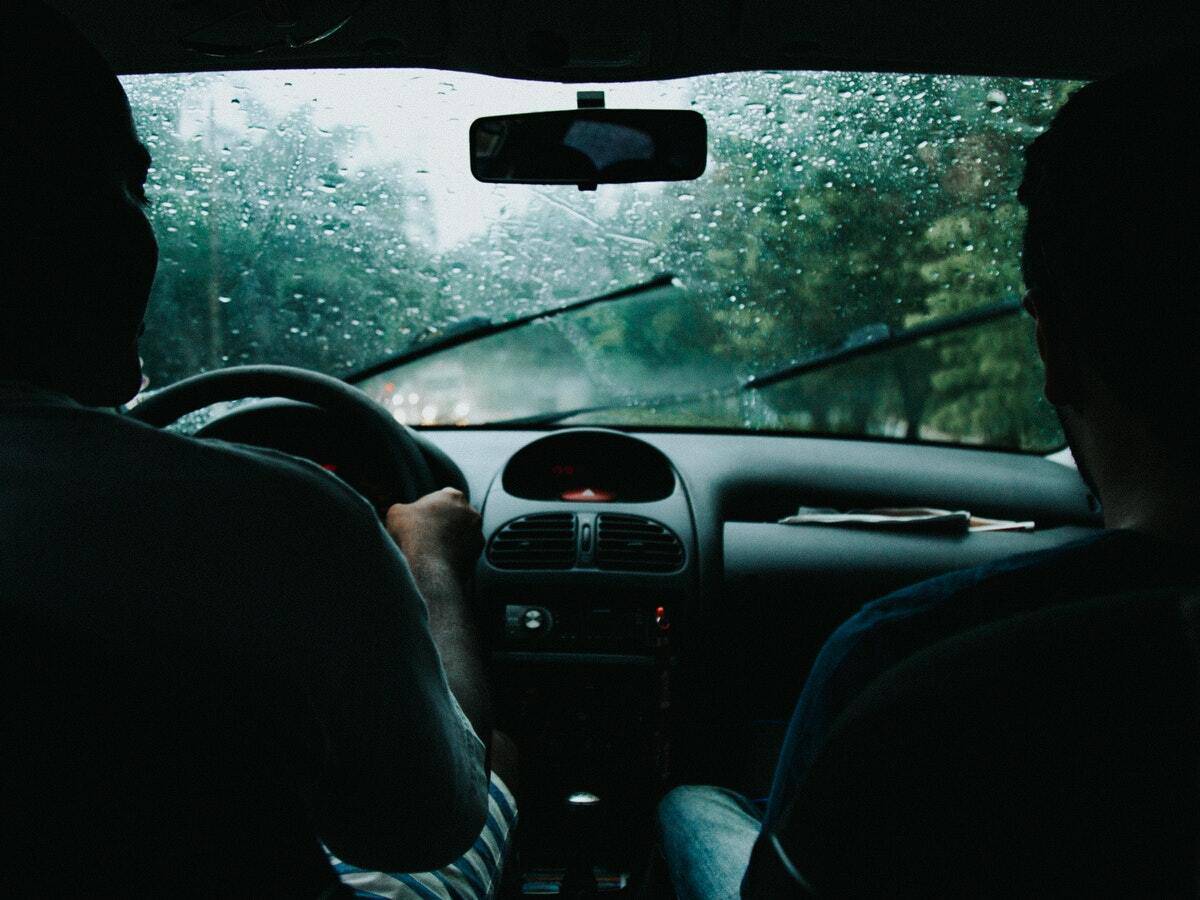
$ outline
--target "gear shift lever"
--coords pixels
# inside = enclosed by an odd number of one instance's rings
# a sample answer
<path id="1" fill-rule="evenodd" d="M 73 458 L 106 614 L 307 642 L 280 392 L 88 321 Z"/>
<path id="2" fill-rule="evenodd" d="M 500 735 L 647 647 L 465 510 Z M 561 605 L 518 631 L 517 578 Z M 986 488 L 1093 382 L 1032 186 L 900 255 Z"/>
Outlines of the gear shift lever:
<path id="1" fill-rule="evenodd" d="M 562 884 L 560 896 L 571 899 L 596 897 L 599 892 L 594 872 L 596 844 L 599 830 L 598 825 L 600 799 L 594 794 L 583 791 L 570 793 L 566 799 L 566 817 L 567 843 L 570 859 Z"/>

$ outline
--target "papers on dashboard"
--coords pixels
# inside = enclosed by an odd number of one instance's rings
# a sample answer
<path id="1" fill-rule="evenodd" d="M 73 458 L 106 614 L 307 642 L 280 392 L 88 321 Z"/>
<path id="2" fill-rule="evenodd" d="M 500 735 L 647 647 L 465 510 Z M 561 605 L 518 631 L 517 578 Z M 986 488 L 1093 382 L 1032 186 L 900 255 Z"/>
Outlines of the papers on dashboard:
<path id="1" fill-rule="evenodd" d="M 989 531 L 1033 531 L 1035 522 L 991 519 L 975 516 L 966 510 L 953 511 L 930 508 L 883 508 L 864 510 L 841 511 L 825 508 L 800 507 L 796 514 L 779 520 L 780 524 L 795 525 L 817 525 L 864 529 L 896 530 L 943 534 L 960 534 Z"/>

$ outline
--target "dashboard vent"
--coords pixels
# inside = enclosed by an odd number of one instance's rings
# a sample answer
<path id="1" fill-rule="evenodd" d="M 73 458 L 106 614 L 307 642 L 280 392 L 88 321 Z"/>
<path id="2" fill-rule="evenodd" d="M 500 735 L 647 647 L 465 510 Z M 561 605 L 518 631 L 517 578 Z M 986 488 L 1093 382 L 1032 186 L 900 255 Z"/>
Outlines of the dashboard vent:
<path id="1" fill-rule="evenodd" d="M 684 559 L 683 546 L 677 536 L 665 526 L 651 519 L 621 514 L 600 514 L 597 519 L 596 566 L 601 569 L 646 572 L 674 572 L 682 566 Z"/>
<path id="2" fill-rule="evenodd" d="M 528 516 L 509 521 L 491 538 L 487 557 L 496 568 L 511 569 L 568 569 L 574 566 L 576 559 L 576 517 L 569 513 L 553 513 Z"/>

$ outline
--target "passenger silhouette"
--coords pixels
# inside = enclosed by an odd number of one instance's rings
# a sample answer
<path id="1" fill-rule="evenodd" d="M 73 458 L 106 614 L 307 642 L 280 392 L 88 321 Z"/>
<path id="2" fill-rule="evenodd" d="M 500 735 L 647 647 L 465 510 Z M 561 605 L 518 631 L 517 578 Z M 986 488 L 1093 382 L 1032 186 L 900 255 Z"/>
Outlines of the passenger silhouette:
<path id="1" fill-rule="evenodd" d="M 1079 542 L 923 582 L 868 604 L 830 636 L 813 666 L 788 726 L 769 799 L 762 805 L 724 787 L 682 786 L 666 796 L 659 809 L 660 831 L 671 877 L 680 900 L 759 896 L 764 882 L 747 875 L 756 841 L 755 861 L 773 856 L 767 840 L 841 714 L 875 679 L 926 647 L 982 625 L 1043 607 L 1126 591 L 1192 586 L 1200 582 L 1200 523 L 1194 502 L 1200 494 L 1200 406 L 1198 402 L 1200 317 L 1193 271 L 1200 248 L 1195 212 L 1199 201 L 1192 83 L 1194 51 L 1160 65 L 1098 81 L 1079 89 L 1027 149 L 1026 170 L 1018 195 L 1028 214 L 1022 260 L 1027 292 L 1025 304 L 1036 323 L 1036 339 L 1045 369 L 1045 396 L 1056 408 L 1081 474 L 1103 506 L 1105 531 Z M 1104 829 L 1104 821 L 1079 824 Z"/>

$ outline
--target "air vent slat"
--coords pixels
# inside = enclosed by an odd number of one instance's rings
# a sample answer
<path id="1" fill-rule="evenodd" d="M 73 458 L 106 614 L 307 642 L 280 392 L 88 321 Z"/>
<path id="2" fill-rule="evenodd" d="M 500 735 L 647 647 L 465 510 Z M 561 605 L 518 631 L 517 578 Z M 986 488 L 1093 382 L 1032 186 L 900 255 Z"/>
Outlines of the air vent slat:
<path id="1" fill-rule="evenodd" d="M 569 526 L 559 531 L 507 533 L 496 536 L 499 538 L 512 543 L 533 541 L 556 540 L 571 540 L 573 529 Z"/>
<path id="2" fill-rule="evenodd" d="M 559 549 L 573 549 L 574 541 L 563 541 L 554 539 L 550 540 L 524 541 L 518 540 L 502 540 L 493 545 L 495 550 L 534 549 L 544 550 Z"/>
<path id="3" fill-rule="evenodd" d="M 596 565 L 600 569 L 646 572 L 672 572 L 678 570 L 684 563 L 683 545 L 675 534 L 664 525 L 653 520 L 621 514 L 600 514 L 597 519 Z"/>
<path id="4" fill-rule="evenodd" d="M 607 561 L 619 558 L 639 559 L 644 558 L 669 559 L 678 559 L 680 555 L 678 549 L 655 551 L 649 551 L 639 548 L 625 548 L 610 550 L 606 549 L 604 556 Z"/>
<path id="5" fill-rule="evenodd" d="M 627 551 L 634 552 L 678 552 L 678 545 L 674 542 L 667 544 L 652 543 L 641 541 L 618 541 L 610 539 L 605 542 L 606 549 L 615 552 Z"/>
<path id="6" fill-rule="evenodd" d="M 561 532 L 543 531 L 541 532 L 524 532 L 503 537 L 503 541 L 512 543 L 523 542 L 550 542 L 559 540 L 568 541 L 572 538 L 568 536 L 563 536 Z"/>
<path id="7" fill-rule="evenodd" d="M 502 549 L 492 553 L 493 559 L 499 561 L 509 561 L 515 563 L 525 560 L 534 560 L 553 561 L 561 559 L 565 554 L 560 550 L 543 550 L 528 548 L 515 548 L 511 550 Z"/>
<path id="8" fill-rule="evenodd" d="M 506 523 L 492 538 L 488 550 L 488 560 L 499 569 L 568 569 L 574 566 L 576 559 L 576 520 L 573 514 L 550 513 L 523 517 Z"/>
<path id="9" fill-rule="evenodd" d="M 635 535 L 629 536 L 622 534 L 616 534 L 606 529 L 599 532 L 609 540 L 615 542 L 645 544 L 667 544 L 674 545 L 676 542 L 674 536 L 658 535 Z"/>

